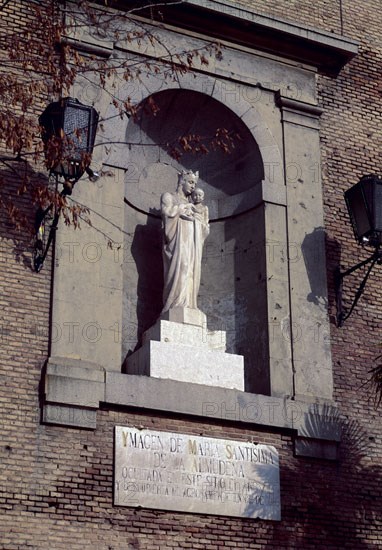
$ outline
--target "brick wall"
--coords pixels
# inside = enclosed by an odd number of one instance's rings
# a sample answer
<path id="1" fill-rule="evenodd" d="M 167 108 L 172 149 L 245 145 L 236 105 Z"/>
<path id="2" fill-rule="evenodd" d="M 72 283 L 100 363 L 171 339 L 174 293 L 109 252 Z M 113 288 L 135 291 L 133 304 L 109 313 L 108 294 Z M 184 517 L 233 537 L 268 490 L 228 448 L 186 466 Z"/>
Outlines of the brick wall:
<path id="1" fill-rule="evenodd" d="M 225 547 L 249 549 L 274 548 L 372 549 L 382 546 L 382 435 L 381 412 L 374 409 L 371 388 L 364 385 L 379 349 L 382 298 L 380 266 L 376 268 L 356 311 L 341 330 L 331 324 L 335 399 L 345 417 L 340 462 L 293 458 L 292 433 L 259 431 L 232 423 L 207 422 L 155 414 L 148 416 L 134 412 L 102 410 L 98 415 L 98 426 L 96 432 L 41 425 L 40 421 L 39 388 L 42 368 L 48 353 L 48 332 L 50 308 L 50 263 L 37 275 L 30 270 L 31 241 L 29 235 L 15 232 L 3 216 L 1 220 L 0 278 L 0 548 L 8 550 L 40 549 L 153 550 L 184 548 L 213 550 Z M 252 438 L 275 445 L 280 454 L 282 522 L 275 522 L 112 507 L 113 429 L 115 425 L 142 425 L 148 428 L 240 440 Z M 382 47 L 377 3 L 371 0 L 343 3 L 342 20 L 345 35 L 361 40 L 361 53 L 334 79 L 319 77 L 320 103 L 324 110 L 322 118 L 322 168 L 327 233 L 329 310 L 334 315 L 333 269 L 340 262 L 346 268 L 367 255 L 354 244 L 342 196 L 344 190 L 363 174 L 379 170 L 382 125 L 381 92 Z M 339 2 L 277 1 L 249 1 L 244 3 L 265 13 L 303 22 L 329 31 L 340 32 Z M 11 194 L 18 182 L 11 169 L 1 165 L 0 172 Z M 12 2 L 3 14 L 7 25 L 12 25 L 11 10 L 25 10 L 26 2 Z M 33 211 L 28 199 L 20 197 L 20 206 L 29 217 Z M 345 285 L 345 297 L 350 296 L 351 285 Z"/>

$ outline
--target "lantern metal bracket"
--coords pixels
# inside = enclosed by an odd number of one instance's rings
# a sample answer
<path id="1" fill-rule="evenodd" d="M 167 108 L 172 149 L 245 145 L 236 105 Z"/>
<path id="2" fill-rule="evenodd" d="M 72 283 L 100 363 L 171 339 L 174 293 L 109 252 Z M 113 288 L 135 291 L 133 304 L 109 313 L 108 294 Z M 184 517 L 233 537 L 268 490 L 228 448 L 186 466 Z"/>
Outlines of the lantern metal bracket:
<path id="1" fill-rule="evenodd" d="M 336 321 L 337 327 L 343 326 L 344 322 L 349 318 L 363 293 L 368 279 L 373 268 L 376 263 L 381 264 L 382 262 L 382 252 L 378 247 L 371 256 L 343 272 L 341 272 L 339 266 L 335 271 L 334 277 L 335 277 L 336 304 L 337 308 Z M 344 278 L 359 269 L 367 265 L 368 263 L 370 265 L 355 294 L 353 302 L 348 312 L 344 312 L 342 300 L 343 284 Z"/>
<path id="2" fill-rule="evenodd" d="M 40 272 L 43 266 L 52 242 L 56 232 L 61 211 L 61 207 L 57 207 L 52 201 L 45 209 L 39 208 L 36 213 L 35 220 L 35 240 L 33 254 L 33 267 L 36 272 Z M 64 186 L 59 196 L 64 197 L 69 194 Z M 55 173 L 56 185 L 56 190 L 58 183 L 58 175 Z"/>
<path id="3" fill-rule="evenodd" d="M 37 210 L 35 218 L 35 239 L 33 255 L 33 267 L 36 272 L 40 272 L 43 266 L 48 253 L 49 249 L 58 226 L 58 223 L 62 208 L 50 203 L 45 209 L 41 208 Z M 63 189 L 60 194 L 61 197 L 71 196 L 73 188 L 79 178 L 67 179 L 63 182 Z M 101 177 L 98 172 L 94 171 L 89 167 L 85 167 L 85 171 L 88 175 L 90 181 L 95 182 Z M 59 175 L 51 172 L 49 176 L 55 176 L 56 184 L 56 191 L 58 185 Z M 53 212 L 52 216 L 49 215 Z"/>

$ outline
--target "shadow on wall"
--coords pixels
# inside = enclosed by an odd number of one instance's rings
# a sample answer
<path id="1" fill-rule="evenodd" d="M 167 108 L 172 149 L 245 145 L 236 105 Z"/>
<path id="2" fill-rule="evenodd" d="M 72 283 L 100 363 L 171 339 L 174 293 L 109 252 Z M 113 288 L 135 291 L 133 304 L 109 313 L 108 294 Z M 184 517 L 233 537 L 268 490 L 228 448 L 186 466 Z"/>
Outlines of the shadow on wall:
<path id="1" fill-rule="evenodd" d="M 0 231 L 1 239 L 1 247 L 4 248 L 4 253 L 8 249 L 12 249 L 17 262 L 29 270 L 33 270 L 33 261 L 32 257 L 33 249 L 33 235 L 35 216 L 38 206 L 34 204 L 33 193 L 37 186 L 41 186 L 48 185 L 48 179 L 46 175 L 36 172 L 30 164 L 26 162 L 11 159 L 6 161 L 2 161 L 3 167 L 0 171 L 0 192 L 1 214 L 2 222 Z M 16 222 L 21 225 L 19 232 L 7 212 L 13 211 L 15 216 Z M 25 188 L 21 183 L 25 182 Z"/>
<path id="2" fill-rule="evenodd" d="M 325 231 L 323 227 L 316 227 L 312 233 L 306 235 L 301 245 L 301 250 L 309 280 L 311 290 L 307 297 L 308 302 L 327 307 L 331 322 L 335 324 L 336 308 L 334 285 L 334 270 L 340 265 L 341 255 L 341 245 L 337 240 L 330 237 Z M 327 270 L 327 279 L 323 274 L 322 270 L 326 262 Z"/>
<path id="3" fill-rule="evenodd" d="M 131 247 L 131 253 L 135 263 L 137 274 L 137 293 L 136 312 L 137 326 L 133 329 L 136 333 L 130 335 L 137 339 L 137 344 L 131 353 L 141 346 L 143 333 L 156 322 L 162 309 L 163 272 L 162 251 L 162 237 L 161 220 L 157 209 L 151 209 L 146 224 L 140 224 L 136 226 Z"/>
<path id="4" fill-rule="evenodd" d="M 369 549 L 381 531 L 382 521 L 381 497 L 382 477 L 382 466 L 373 446 L 374 439 L 358 421 L 339 414 L 338 409 L 328 405 L 313 410 L 306 427 L 311 433 L 338 430 L 341 434 L 341 442 L 339 446 L 339 462 L 327 461 L 311 458 L 296 458 L 290 466 L 281 460 L 280 476 L 281 492 L 281 522 L 258 523 L 271 532 L 270 548 L 292 548 L 336 550 L 343 548 Z M 294 529 L 286 529 L 286 525 L 292 525 Z"/>
<path id="5" fill-rule="evenodd" d="M 309 280 L 311 291 L 307 297 L 308 302 L 312 302 L 317 305 L 327 303 L 327 291 L 325 278 L 322 277 L 322 270 L 325 263 L 325 239 L 326 235 L 323 227 L 316 227 L 313 232 L 306 235 L 301 245 L 301 249 L 305 265 Z"/>

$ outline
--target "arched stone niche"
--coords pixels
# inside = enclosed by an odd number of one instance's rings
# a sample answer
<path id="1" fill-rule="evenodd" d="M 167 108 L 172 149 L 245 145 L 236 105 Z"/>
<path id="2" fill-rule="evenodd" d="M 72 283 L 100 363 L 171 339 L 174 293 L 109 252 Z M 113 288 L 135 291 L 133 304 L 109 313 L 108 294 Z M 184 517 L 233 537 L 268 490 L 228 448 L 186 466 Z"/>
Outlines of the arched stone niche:
<path id="1" fill-rule="evenodd" d="M 125 189 L 125 229 L 129 242 L 125 248 L 123 322 L 123 357 L 140 347 L 142 334 L 158 319 L 162 305 L 162 237 L 159 205 L 161 193 L 176 190 L 178 170 L 185 169 L 199 170 L 199 184 L 205 192 L 205 203 L 210 208 L 211 232 L 205 245 L 198 307 L 207 315 L 208 329 L 227 331 L 227 351 L 245 356 L 246 390 L 269 394 L 269 377 L 267 373 L 269 360 L 265 230 L 265 214 L 262 194 L 264 187 L 281 183 L 281 160 L 270 132 L 254 108 L 244 102 L 223 103 L 211 95 L 189 89 L 172 88 L 149 95 L 140 105 L 137 117 L 130 119 L 126 129 L 125 166 L 126 170 Z M 185 152 L 177 159 L 171 154 L 175 147 L 180 151 L 177 138 L 191 134 L 199 136 L 209 149 L 207 154 Z M 234 139 L 228 153 L 214 143 L 213 138 L 217 130 L 224 128 Z M 267 181 L 266 166 L 271 158 L 274 167 L 272 181 Z"/>
<path id="2" fill-rule="evenodd" d="M 227 41 L 222 58 L 210 57 L 208 67 L 204 64 L 171 80 L 167 65 L 159 63 L 162 55 L 190 48 L 198 49 L 210 43 L 211 33 L 203 4 L 199 13 L 191 24 L 191 34 L 176 22 L 173 28 L 161 25 L 154 28 L 166 50 L 157 45 L 127 41 L 102 40 L 81 25 L 73 25 L 75 46 L 82 52 L 118 60 L 121 56 L 142 64 L 141 78 L 125 81 L 122 74 L 110 83 L 110 90 L 103 94 L 97 72 L 77 82 L 72 95 L 87 104 L 94 103 L 101 116 L 92 164 L 97 169 L 106 166 L 105 174 L 96 185 L 86 185 L 86 181 L 76 186 L 72 197 L 90 208 L 98 227 L 85 226 L 73 236 L 72 228 L 60 227 L 56 237 L 56 256 L 52 302 L 52 326 L 51 349 L 45 377 L 44 422 L 94 428 L 99 403 L 122 405 L 203 416 L 205 402 L 217 407 L 213 417 L 297 429 L 300 436 L 318 438 L 321 434 L 304 429 L 308 414 L 294 415 L 295 405 L 304 411 L 306 402 L 325 402 L 332 399 L 333 382 L 327 309 L 323 208 L 320 169 L 319 117 L 322 111 L 317 104 L 317 71 L 338 70 L 357 52 L 356 44 L 345 37 L 288 24 L 230 5 L 224 16 L 227 23 Z M 176 187 L 176 170 L 184 166 L 200 169 L 212 217 L 212 237 L 206 243 L 203 286 L 200 295 L 200 306 L 206 310 L 211 327 L 227 329 L 231 347 L 246 357 L 246 389 L 253 394 L 198 385 L 192 390 L 189 384 L 120 373 L 124 356 L 137 347 L 142 331 L 155 321 L 160 310 L 162 285 L 160 221 L 158 217 L 160 186 Z M 226 115 L 244 131 L 256 162 L 235 174 L 233 186 L 219 180 L 220 162 L 183 157 L 181 162 L 167 161 L 169 152 L 155 144 L 147 147 L 144 155 L 126 143 L 138 129 L 109 102 L 117 89 L 119 98 L 137 105 L 163 91 L 195 92 L 194 101 L 183 101 L 173 112 L 164 100 L 163 116 L 156 119 L 167 129 L 178 120 L 197 120 L 203 128 L 215 113 L 219 128 Z M 88 247 L 102 252 L 96 262 L 86 261 Z M 158 74 L 144 69 L 149 58 L 158 60 Z M 121 246 L 111 250 L 104 242 L 105 234 Z M 224 1 L 208 8 L 222 16 Z M 204 103 L 214 108 L 204 110 L 206 122 L 199 112 Z M 123 351 L 119 332 L 123 325 Z M 96 328 L 96 338 L 86 330 Z M 121 244 L 121 226 L 126 230 Z M 254 416 L 241 413 L 250 409 Z M 159 187 L 146 185 L 155 181 Z"/>

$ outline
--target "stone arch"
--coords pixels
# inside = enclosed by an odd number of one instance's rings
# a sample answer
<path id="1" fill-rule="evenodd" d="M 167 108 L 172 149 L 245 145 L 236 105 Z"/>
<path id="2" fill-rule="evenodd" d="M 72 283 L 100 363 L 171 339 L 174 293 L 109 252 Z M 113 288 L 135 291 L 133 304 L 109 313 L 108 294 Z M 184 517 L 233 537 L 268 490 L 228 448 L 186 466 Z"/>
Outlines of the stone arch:
<path id="1" fill-rule="evenodd" d="M 259 148 L 251 133 L 241 119 L 226 106 L 213 97 L 197 92 L 184 89 L 171 89 L 152 94 L 141 106 L 139 115 L 127 125 L 126 141 L 129 145 L 130 174 L 126 174 L 126 195 L 128 202 L 137 208 L 148 213 L 155 204 L 159 204 L 160 195 L 166 191 L 173 191 L 177 180 L 177 173 L 183 169 L 199 170 L 200 176 L 200 183 L 205 191 L 211 219 L 215 220 L 237 215 L 253 207 L 254 190 L 264 179 L 264 166 Z M 197 147 L 208 147 L 207 154 L 184 151 L 178 142 L 181 136 L 195 136 L 194 141 Z M 215 138 L 215 134 L 228 132 L 228 137 Z M 155 117 L 150 110 L 151 104 L 155 105 Z M 226 144 L 228 149 L 224 150 Z"/>
<path id="2" fill-rule="evenodd" d="M 121 98 L 129 98 L 135 104 L 140 104 L 155 94 L 171 90 L 179 90 L 204 94 L 222 104 L 240 119 L 258 146 L 263 166 L 272 168 L 272 177 L 270 182 L 269 170 L 265 170 L 264 177 L 265 184 L 284 185 L 283 166 L 282 157 L 278 146 L 264 119 L 253 104 L 243 97 L 241 85 L 238 84 L 233 94 L 231 87 L 227 87 L 226 81 L 218 79 L 205 75 L 199 78 L 190 73 L 181 76 L 175 81 L 163 82 L 163 80 L 150 75 L 143 75 L 141 85 L 134 86 L 130 83 L 126 84 L 126 89 L 121 91 Z M 109 105 L 104 117 L 103 132 L 104 136 L 112 136 L 112 142 L 106 153 L 105 164 L 126 169 L 134 179 L 137 175 L 131 163 L 130 155 L 126 153 L 126 139 L 128 132 L 129 119 L 125 118 L 116 126 L 115 121 L 119 117 L 114 105 Z M 251 194 L 247 194 L 242 200 L 252 203 Z"/>

